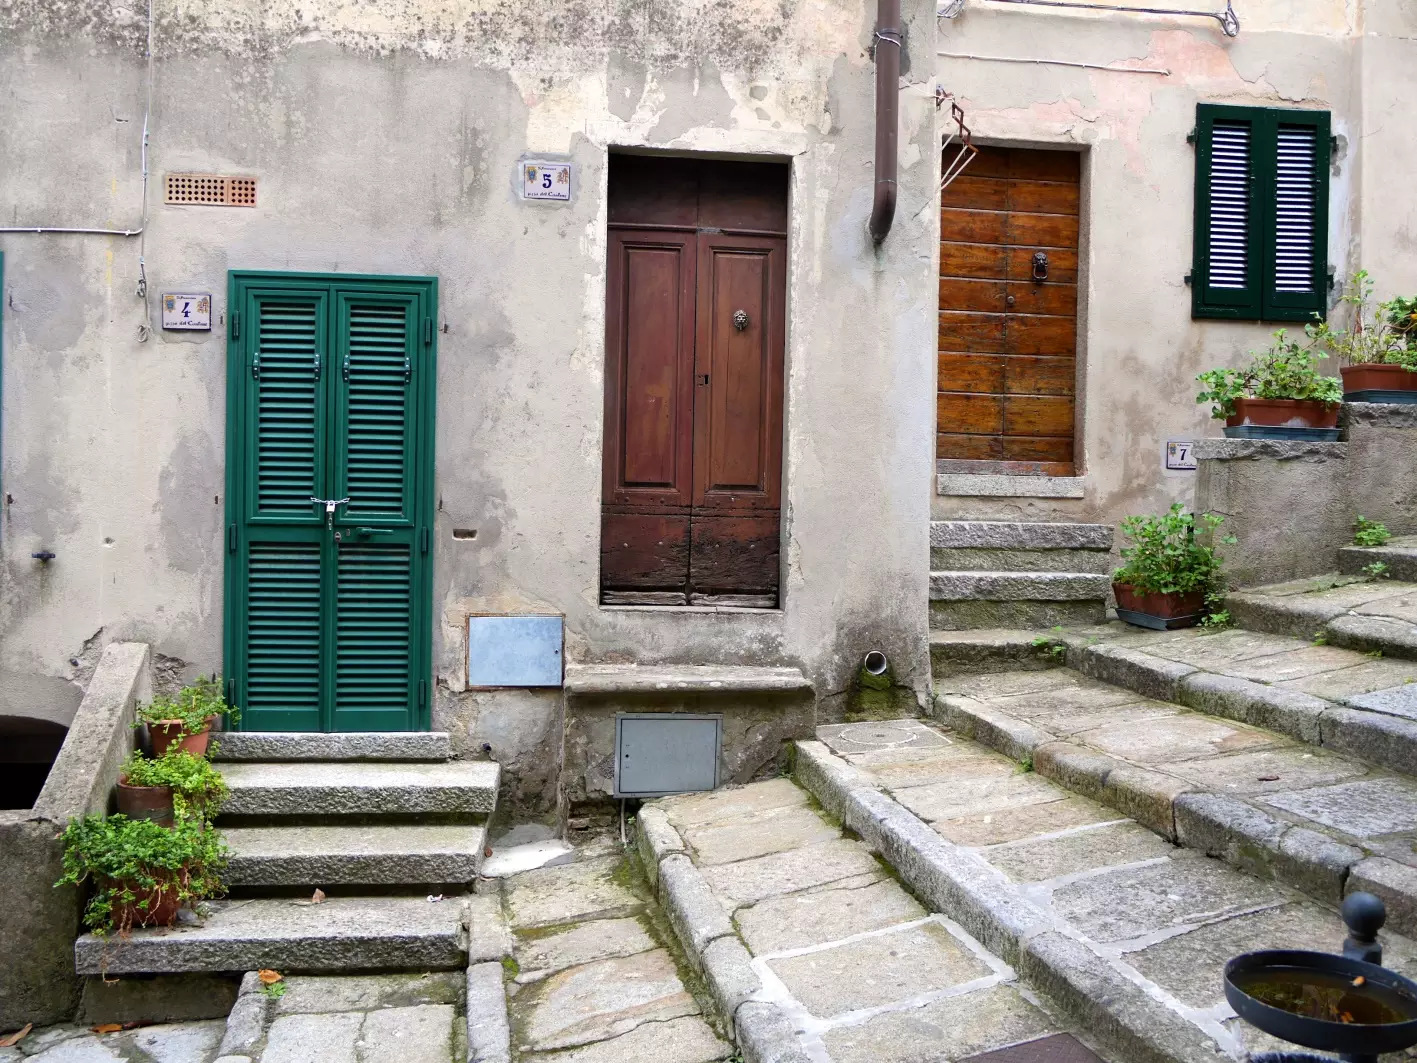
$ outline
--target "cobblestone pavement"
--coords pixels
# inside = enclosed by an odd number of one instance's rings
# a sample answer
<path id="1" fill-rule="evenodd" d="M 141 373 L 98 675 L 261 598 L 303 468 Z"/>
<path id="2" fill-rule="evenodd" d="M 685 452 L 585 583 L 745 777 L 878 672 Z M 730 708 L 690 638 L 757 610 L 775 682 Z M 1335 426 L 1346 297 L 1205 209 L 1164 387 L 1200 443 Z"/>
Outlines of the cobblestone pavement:
<path id="1" fill-rule="evenodd" d="M 818 729 L 818 738 L 950 842 L 976 852 L 1068 936 L 1079 941 L 1128 980 L 1207 1033 L 1225 1053 L 1285 1048 L 1239 1021 L 1223 998 L 1223 963 L 1239 953 L 1266 948 L 1298 948 L 1339 952 L 1346 930 L 1337 913 L 1274 881 L 1261 880 L 1201 854 L 1180 848 L 1111 809 L 1071 793 L 997 753 L 919 720 L 832 725 Z M 1405 937 L 1384 933 L 1385 964 L 1410 976 L 1417 968 L 1417 950 Z M 709 870 L 725 880 L 726 895 L 734 895 L 734 865 Z M 756 917 L 753 908 L 739 914 L 740 925 L 749 932 Z"/>
<path id="2" fill-rule="evenodd" d="M 1024 1059 L 1025 1055 L 991 1054 L 1012 1045 L 1051 1050 L 1034 1058 L 1096 1061 L 1059 1017 L 1024 984 L 1013 970 L 945 915 L 928 912 L 862 843 L 845 835 L 792 780 L 780 779 L 707 794 L 669 798 L 658 802 L 689 848 L 690 854 L 749 950 L 766 999 L 777 1004 L 793 1023 L 802 1049 L 818 1063 L 938 1063 Z"/>
<path id="3" fill-rule="evenodd" d="M 707 1019 L 700 1003 L 703 995 L 672 946 L 673 937 L 632 860 L 609 841 L 580 847 L 573 862 L 525 872 L 506 880 L 502 905 L 513 934 L 514 960 L 505 965 L 513 1058 L 548 1063 L 709 1063 L 730 1058 L 734 1051 Z"/>
<path id="4" fill-rule="evenodd" d="M 0 1050 L 0 1063 L 112 1063 L 211 1063 L 216 1057 L 225 1027 L 225 1021 L 213 1020 L 156 1025 L 107 1034 L 95 1034 L 89 1027 L 64 1024 L 34 1030 L 23 1038 L 16 1047 Z"/>

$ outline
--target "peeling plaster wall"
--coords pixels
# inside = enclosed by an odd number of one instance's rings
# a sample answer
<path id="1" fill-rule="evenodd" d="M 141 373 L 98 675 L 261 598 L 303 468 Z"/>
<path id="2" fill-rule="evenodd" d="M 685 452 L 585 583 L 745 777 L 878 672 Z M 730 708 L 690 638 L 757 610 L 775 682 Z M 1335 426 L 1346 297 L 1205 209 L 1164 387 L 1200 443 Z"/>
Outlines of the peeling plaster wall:
<path id="1" fill-rule="evenodd" d="M 1194 404 L 1197 372 L 1245 362 L 1249 351 L 1266 347 L 1274 324 L 1191 320 L 1191 292 L 1182 279 L 1191 271 L 1194 149 L 1187 141 L 1199 102 L 1328 109 L 1339 141 L 1332 165 L 1328 260 L 1341 280 L 1363 265 L 1381 282 L 1380 295 L 1417 290 L 1417 215 L 1409 187 L 1417 156 L 1401 119 L 1417 89 L 1413 26 L 1417 9 L 1402 0 L 1351 0 L 1234 0 L 1243 27 L 1237 39 L 1226 38 L 1213 20 L 996 6 L 969 0 L 959 18 L 938 20 L 937 52 L 1165 69 L 1166 76 L 938 56 L 938 81 L 962 103 L 977 141 L 1084 151 L 1083 219 L 1084 282 L 1080 284 L 1078 460 L 1085 482 L 1083 499 L 936 497 L 932 507 L 937 518 L 1117 521 L 1127 514 L 1163 510 L 1173 501 L 1191 502 L 1196 474 L 1163 470 L 1164 441 L 1218 435 L 1207 408 Z M 1222 10 L 1221 2 L 1194 7 Z"/>
<path id="2" fill-rule="evenodd" d="M 490 0 L 269 3 L 157 0 L 149 212 L 145 251 L 151 301 L 162 291 L 212 291 L 222 314 L 229 268 L 438 275 L 440 279 L 435 610 L 436 719 L 472 754 L 487 743 L 521 787 L 512 797 L 542 807 L 560 741 L 559 698 L 465 692 L 463 619 L 469 612 L 564 612 L 570 660 L 802 665 L 831 706 L 867 648 L 885 648 L 900 678 L 924 696 L 936 254 L 932 3 L 909 0 L 902 97 L 900 205 L 894 230 L 880 251 L 865 234 L 871 199 L 874 74 L 868 51 L 876 6 L 868 0 L 752 0 L 738 4 L 609 0 L 536 6 Z M 225 334 L 161 333 L 139 343 L 138 240 L 115 237 L 0 234 L 5 257 L 3 490 L 13 496 L 0 514 L 0 676 L 81 681 L 84 640 L 142 640 L 188 675 L 221 667 Z M 619 146 L 780 157 L 791 163 L 783 610 L 753 614 L 599 608 L 598 587 L 607 149 Z M 0 8 L 0 225 L 138 226 L 146 10 L 141 6 L 20 0 Z M 258 176 L 257 210 L 162 206 L 161 174 L 189 170 Z M 572 160 L 578 190 L 571 204 L 522 203 L 515 196 L 514 165 L 525 154 Z M 476 540 L 453 541 L 452 528 L 477 528 Z M 44 547 L 58 556 L 42 567 L 29 554 Z"/>

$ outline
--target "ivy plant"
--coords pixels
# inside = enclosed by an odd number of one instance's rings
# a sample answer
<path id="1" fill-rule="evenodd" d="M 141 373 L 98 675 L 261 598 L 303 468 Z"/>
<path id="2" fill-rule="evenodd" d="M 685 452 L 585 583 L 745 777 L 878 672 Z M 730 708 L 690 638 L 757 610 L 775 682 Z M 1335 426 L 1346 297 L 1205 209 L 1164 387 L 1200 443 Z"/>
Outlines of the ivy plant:
<path id="1" fill-rule="evenodd" d="M 214 675 L 210 677 L 200 677 L 174 695 L 159 695 L 137 709 L 137 723 L 160 724 L 176 722 L 180 724 L 183 736 L 205 731 L 209 717 L 226 714 L 233 720 L 239 718 L 239 709 L 226 703 L 221 677 Z"/>
<path id="2" fill-rule="evenodd" d="M 210 820 L 229 793 L 221 774 L 208 760 L 174 746 L 163 757 L 147 760 L 136 749 L 122 765 L 121 773 L 127 783 L 134 786 L 166 786 L 172 789 L 175 815 L 179 817 L 200 817 Z"/>
<path id="3" fill-rule="evenodd" d="M 1353 544 L 1360 547 L 1379 547 L 1384 545 L 1391 539 L 1391 534 L 1383 523 L 1368 520 L 1360 514 L 1355 520 Z"/>
<path id="4" fill-rule="evenodd" d="M 1253 352 L 1250 365 L 1243 368 L 1214 369 L 1199 374 L 1197 379 L 1205 388 L 1195 397 L 1198 404 L 1211 403 L 1212 418 L 1223 419 L 1235 414 L 1235 399 L 1243 398 L 1311 400 L 1332 404 L 1341 402 L 1343 394 L 1340 378 L 1323 376 L 1318 372 L 1322 356 L 1288 337 L 1287 329 L 1274 331 L 1272 345 L 1264 352 Z"/>
<path id="5" fill-rule="evenodd" d="M 1359 270 L 1353 276 L 1342 297 L 1352 308 L 1352 324 L 1348 329 L 1336 329 L 1326 320 L 1307 325 L 1305 331 L 1315 345 L 1325 349 L 1345 365 L 1370 364 L 1398 365 L 1410 371 L 1417 371 L 1417 298 L 1400 298 L 1376 304 L 1373 295 L 1375 286 L 1366 270 Z"/>
<path id="6" fill-rule="evenodd" d="M 71 820 L 60 838 L 64 846 L 63 873 L 55 886 L 92 884 L 94 888 L 83 921 L 97 934 L 130 931 L 134 920 L 134 910 L 149 911 L 166 894 L 174 893 L 183 905 L 190 906 L 224 892 L 223 876 L 228 852 L 218 833 L 195 818 L 180 821 L 171 829 L 147 819 L 130 819 L 120 814 L 107 817 L 91 815 Z"/>
<path id="7" fill-rule="evenodd" d="M 1129 516 L 1121 522 L 1121 533 L 1130 544 L 1120 551 L 1124 564 L 1113 575 L 1114 581 L 1131 586 L 1141 593 L 1187 593 L 1201 590 L 1215 595 L 1223 586 L 1222 562 L 1215 548 L 1236 542 L 1233 536 L 1216 539 L 1216 532 L 1225 519 L 1217 515 L 1187 513 L 1181 503 L 1175 503 L 1165 514 Z"/>

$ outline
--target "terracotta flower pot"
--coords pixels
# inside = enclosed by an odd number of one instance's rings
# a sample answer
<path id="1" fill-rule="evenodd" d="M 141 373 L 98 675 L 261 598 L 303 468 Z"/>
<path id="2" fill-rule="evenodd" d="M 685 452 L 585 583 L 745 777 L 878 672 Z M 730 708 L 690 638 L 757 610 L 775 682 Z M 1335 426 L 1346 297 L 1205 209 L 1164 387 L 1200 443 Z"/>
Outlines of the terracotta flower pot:
<path id="1" fill-rule="evenodd" d="M 1227 427 L 1246 426 L 1332 429 L 1337 427 L 1340 405 L 1311 400 L 1239 398 L 1235 402 L 1235 413 L 1225 421 Z"/>
<path id="2" fill-rule="evenodd" d="M 173 792 L 170 786 L 134 786 L 127 783 L 125 776 L 120 776 L 117 788 L 117 811 L 131 819 L 151 819 L 163 826 L 171 827 L 174 823 Z"/>
<path id="3" fill-rule="evenodd" d="M 207 718 L 204 729 L 196 733 L 184 735 L 181 722 L 173 720 L 149 723 L 148 727 L 152 746 L 152 754 L 154 758 L 160 758 L 174 745 L 199 757 L 205 756 L 209 744 L 211 731 L 219 717 L 214 715 Z"/>
<path id="4" fill-rule="evenodd" d="M 114 902 L 112 909 L 112 923 L 119 929 L 162 926 L 169 927 L 175 924 L 183 903 L 179 895 L 180 886 L 176 874 L 165 880 L 159 879 L 157 887 L 146 889 L 133 882 L 119 883 L 119 887 L 125 885 L 136 895 L 131 902 Z M 145 900 L 147 907 L 139 907 Z"/>
<path id="5" fill-rule="evenodd" d="M 1351 401 L 1393 401 L 1417 403 L 1417 373 L 1393 365 L 1373 363 L 1364 363 L 1350 366 L 1345 366 L 1340 369 L 1345 397 Z"/>
<path id="6" fill-rule="evenodd" d="M 1166 630 L 1194 626 L 1199 623 L 1204 611 L 1206 594 L 1204 590 L 1182 593 L 1140 592 L 1128 584 L 1114 582 L 1112 586 L 1117 602 L 1119 616 L 1127 622 L 1156 629 Z M 1140 618 L 1150 618 L 1150 623 Z M 1125 614 L 1130 612 L 1136 619 Z"/>

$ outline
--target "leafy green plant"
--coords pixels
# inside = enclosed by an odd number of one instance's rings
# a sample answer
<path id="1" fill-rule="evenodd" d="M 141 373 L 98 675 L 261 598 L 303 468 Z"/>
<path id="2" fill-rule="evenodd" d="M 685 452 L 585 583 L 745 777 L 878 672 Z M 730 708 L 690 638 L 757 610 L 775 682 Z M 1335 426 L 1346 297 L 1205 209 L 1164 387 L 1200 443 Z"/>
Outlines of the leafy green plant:
<path id="1" fill-rule="evenodd" d="M 1366 270 L 1358 270 L 1353 276 L 1342 298 L 1353 308 L 1351 328 L 1336 330 L 1328 320 L 1306 326 L 1305 332 L 1316 346 L 1321 346 L 1346 365 L 1369 364 L 1397 365 L 1410 371 L 1417 371 L 1417 298 L 1399 298 L 1381 303 L 1373 302 L 1374 283 Z"/>
<path id="2" fill-rule="evenodd" d="M 1030 645 L 1039 655 L 1054 662 L 1061 663 L 1066 657 L 1066 646 L 1050 637 L 1045 635 L 1040 635 L 1031 640 Z"/>
<path id="3" fill-rule="evenodd" d="M 1225 518 L 1216 515 L 1187 513 L 1181 503 L 1176 503 L 1164 514 L 1131 516 L 1121 521 L 1121 533 L 1131 543 L 1120 551 L 1125 564 L 1113 574 L 1114 581 L 1129 585 L 1143 593 L 1186 593 L 1203 590 L 1218 596 L 1223 590 L 1222 563 L 1215 546 L 1235 543 L 1233 535 L 1217 539 L 1215 533 Z"/>
<path id="4" fill-rule="evenodd" d="M 1389 573 L 1389 566 L 1385 562 L 1375 561 L 1363 567 L 1362 572 L 1372 580 L 1379 580 L 1387 577 Z"/>
<path id="5" fill-rule="evenodd" d="M 180 722 L 183 735 L 195 734 L 205 730 L 209 717 L 225 714 L 232 720 L 239 719 L 239 709 L 226 703 L 221 677 L 214 675 L 210 677 L 200 677 L 191 684 L 182 688 L 176 695 L 159 695 L 148 703 L 138 707 L 136 724 L 156 724 Z"/>
<path id="6" fill-rule="evenodd" d="M 1034 769 L 1034 761 L 1031 753 L 1025 755 L 1019 762 L 1018 772 L 1021 774 L 1033 773 Z"/>
<path id="7" fill-rule="evenodd" d="M 1287 330 L 1281 329 L 1273 333 L 1273 344 L 1264 352 L 1253 352 L 1250 365 L 1241 369 L 1230 368 L 1209 370 L 1198 375 L 1197 380 L 1206 388 L 1195 397 L 1198 404 L 1212 403 L 1212 418 L 1223 419 L 1235 414 L 1235 399 L 1246 398 L 1307 400 L 1336 404 L 1342 401 L 1342 384 L 1338 378 L 1322 376 L 1318 372 L 1321 356 L 1288 338 Z"/>
<path id="8" fill-rule="evenodd" d="M 283 980 L 267 984 L 262 984 L 261 991 L 266 997 L 277 1000 L 283 997 L 287 990 L 287 983 Z"/>
<path id="9" fill-rule="evenodd" d="M 1391 539 L 1391 534 L 1384 524 L 1368 520 L 1360 514 L 1355 520 L 1353 541 L 1356 546 L 1363 547 L 1377 547 L 1385 545 Z"/>
<path id="10" fill-rule="evenodd" d="M 1310 643 L 1315 646 L 1323 646 L 1328 644 L 1328 637 L 1326 632 L 1322 631 L 1315 633 Z"/>
<path id="11" fill-rule="evenodd" d="M 172 893 L 181 904 L 188 906 L 225 892 L 222 878 L 228 852 L 218 833 L 196 819 L 185 819 L 169 829 L 151 820 L 112 816 L 91 815 L 71 820 L 60 838 L 64 846 L 63 873 L 55 886 L 92 883 L 94 890 L 83 915 L 85 923 L 99 935 L 114 931 L 125 934 L 131 929 L 136 912 L 149 912 L 160 902 L 161 894 Z"/>
<path id="12" fill-rule="evenodd" d="M 178 817 L 197 816 L 210 820 L 229 791 L 219 771 L 203 757 L 172 747 L 163 757 L 146 760 L 136 749 L 122 765 L 121 773 L 127 783 L 134 786 L 166 786 L 172 788 L 174 811 Z"/>

